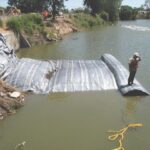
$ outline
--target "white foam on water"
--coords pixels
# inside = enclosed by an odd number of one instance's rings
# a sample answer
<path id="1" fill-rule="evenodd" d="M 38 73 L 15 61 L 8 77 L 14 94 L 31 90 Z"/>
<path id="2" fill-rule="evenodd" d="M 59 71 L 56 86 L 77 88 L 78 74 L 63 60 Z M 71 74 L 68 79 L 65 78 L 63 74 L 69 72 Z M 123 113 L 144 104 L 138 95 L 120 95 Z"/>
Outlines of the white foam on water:
<path id="1" fill-rule="evenodd" d="M 122 25 L 122 27 L 132 30 L 141 31 L 150 31 L 150 28 L 148 27 L 139 26 L 133 25 Z"/>

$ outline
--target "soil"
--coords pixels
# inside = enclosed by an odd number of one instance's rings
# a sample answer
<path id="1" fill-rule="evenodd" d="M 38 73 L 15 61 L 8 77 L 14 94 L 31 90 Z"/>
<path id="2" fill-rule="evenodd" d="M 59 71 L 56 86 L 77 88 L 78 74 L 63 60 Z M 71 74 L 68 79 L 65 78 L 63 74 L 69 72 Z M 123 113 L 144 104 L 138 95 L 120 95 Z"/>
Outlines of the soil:
<path id="1" fill-rule="evenodd" d="M 64 35 L 74 32 L 77 32 L 78 30 L 74 25 L 71 20 L 68 16 L 64 15 L 65 16 L 57 16 L 55 20 L 53 21 L 49 18 L 48 17 L 45 21 L 44 19 L 45 29 L 45 35 L 44 35 L 41 33 L 35 32 L 32 36 L 22 32 L 23 37 L 29 42 L 31 46 L 33 46 L 39 44 L 44 44 L 49 42 L 54 41 L 62 40 Z"/>
<path id="2" fill-rule="evenodd" d="M 18 109 L 24 105 L 24 94 L 20 92 L 16 91 L 18 90 L 16 89 L 13 87 L 12 87 L 4 82 L 5 81 L 0 80 L 0 120 L 3 120 L 6 116 L 16 113 L 17 109 Z"/>

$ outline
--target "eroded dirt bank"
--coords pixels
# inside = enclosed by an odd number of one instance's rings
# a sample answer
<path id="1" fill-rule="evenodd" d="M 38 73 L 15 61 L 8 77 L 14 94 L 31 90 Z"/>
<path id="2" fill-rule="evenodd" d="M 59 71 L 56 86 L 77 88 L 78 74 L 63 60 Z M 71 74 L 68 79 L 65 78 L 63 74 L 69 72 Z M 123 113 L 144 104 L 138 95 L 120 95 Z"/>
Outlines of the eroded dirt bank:
<path id="1" fill-rule="evenodd" d="M 18 109 L 24 105 L 24 97 L 25 97 L 23 93 L 17 91 L 17 89 L 6 84 L 4 81 L 0 80 L 0 120 L 3 120 L 6 116 L 16 113 L 17 109 Z"/>

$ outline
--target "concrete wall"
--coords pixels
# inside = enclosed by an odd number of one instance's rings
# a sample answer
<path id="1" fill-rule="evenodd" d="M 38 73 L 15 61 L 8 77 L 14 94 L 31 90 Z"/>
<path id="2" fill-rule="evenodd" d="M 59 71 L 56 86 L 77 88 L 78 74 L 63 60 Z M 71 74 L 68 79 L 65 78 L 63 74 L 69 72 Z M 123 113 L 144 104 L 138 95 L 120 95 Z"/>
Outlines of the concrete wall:
<path id="1" fill-rule="evenodd" d="M 15 32 L 9 31 L 4 31 L 0 33 L 2 33 L 2 34 L 6 39 L 6 43 L 9 48 L 12 49 L 16 50 L 20 48 L 20 44 L 18 43 L 20 43 L 18 38 L 17 37 L 14 33 Z"/>

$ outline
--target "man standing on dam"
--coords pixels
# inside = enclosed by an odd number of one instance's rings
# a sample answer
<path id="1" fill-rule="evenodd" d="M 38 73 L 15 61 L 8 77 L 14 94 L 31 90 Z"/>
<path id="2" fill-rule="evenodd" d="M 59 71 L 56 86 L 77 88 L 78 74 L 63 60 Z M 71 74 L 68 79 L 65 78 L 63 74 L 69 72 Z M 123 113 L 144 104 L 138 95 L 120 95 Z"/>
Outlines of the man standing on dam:
<path id="1" fill-rule="evenodd" d="M 129 72 L 130 72 L 128 80 L 128 85 L 132 85 L 134 80 L 135 75 L 137 70 L 139 61 L 141 61 L 141 56 L 140 58 L 139 53 L 135 52 L 132 58 L 129 59 Z"/>

